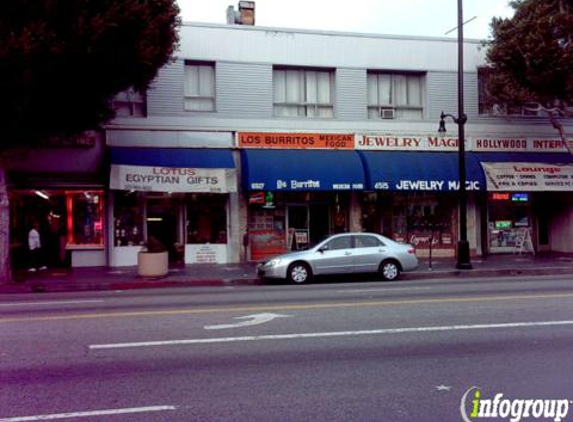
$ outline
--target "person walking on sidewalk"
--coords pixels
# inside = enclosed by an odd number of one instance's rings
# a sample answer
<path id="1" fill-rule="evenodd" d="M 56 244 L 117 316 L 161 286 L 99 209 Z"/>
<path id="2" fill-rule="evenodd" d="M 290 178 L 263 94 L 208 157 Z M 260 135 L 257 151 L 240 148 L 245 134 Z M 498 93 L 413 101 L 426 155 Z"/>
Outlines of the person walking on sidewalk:
<path id="1" fill-rule="evenodd" d="M 34 272 L 38 269 L 43 270 L 47 268 L 43 263 L 42 251 L 40 235 L 39 230 L 39 223 L 35 222 L 32 229 L 29 231 L 28 238 L 28 243 L 30 254 L 30 266 L 28 271 Z"/>

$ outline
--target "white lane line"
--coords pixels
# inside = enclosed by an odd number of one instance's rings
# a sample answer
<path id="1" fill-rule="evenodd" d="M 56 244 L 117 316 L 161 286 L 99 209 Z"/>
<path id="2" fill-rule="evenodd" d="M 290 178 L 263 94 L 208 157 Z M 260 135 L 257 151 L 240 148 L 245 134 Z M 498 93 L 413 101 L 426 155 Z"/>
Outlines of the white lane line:
<path id="1" fill-rule="evenodd" d="M 338 290 L 337 293 L 356 293 L 379 292 L 396 291 L 425 290 L 429 290 L 432 288 L 428 287 L 404 287 L 400 288 L 387 288 L 365 289 L 354 289 L 342 290 Z"/>
<path id="2" fill-rule="evenodd" d="M 29 416 L 6 418 L 0 418 L 0 422 L 16 422 L 39 421 L 70 418 L 89 417 L 95 416 L 114 415 L 122 414 L 141 413 L 155 412 L 171 410 L 176 410 L 178 406 L 148 406 L 148 407 L 113 409 L 90 411 L 77 412 L 54 414 Z"/>
<path id="3" fill-rule="evenodd" d="M 77 301 L 55 301 L 33 302 L 24 302 L 4 303 L 0 303 L 0 307 L 21 306 L 25 306 L 48 305 L 60 305 L 75 304 L 98 303 L 103 303 L 105 300 L 79 300 Z"/>
<path id="4" fill-rule="evenodd" d="M 232 337 L 200 339 L 188 339 L 165 341 L 154 341 L 88 345 L 89 350 L 117 349 L 126 348 L 183 345 L 208 344 L 237 342 L 296 339 L 320 338 L 354 336 L 394 334 L 469 330 L 484 329 L 517 328 L 535 327 L 562 326 L 573 325 L 573 320 L 568 321 L 553 321 L 531 322 L 504 323 L 490 324 L 460 325 L 424 327 L 395 328 L 351 331 L 306 333 Z"/>

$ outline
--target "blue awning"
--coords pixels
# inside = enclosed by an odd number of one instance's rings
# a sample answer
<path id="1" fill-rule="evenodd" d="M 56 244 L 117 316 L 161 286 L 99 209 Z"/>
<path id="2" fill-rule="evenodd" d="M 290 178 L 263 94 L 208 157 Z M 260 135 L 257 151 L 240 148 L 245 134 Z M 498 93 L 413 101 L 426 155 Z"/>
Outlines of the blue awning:
<path id="1" fill-rule="evenodd" d="M 360 151 L 366 174 L 366 189 L 371 190 L 402 191 L 455 191 L 459 190 L 458 154 L 454 152 L 394 152 Z M 485 179 L 479 161 L 470 154 L 466 154 L 466 186 L 468 190 L 485 190 Z"/>
<path id="2" fill-rule="evenodd" d="M 243 149 L 242 154 L 242 169 L 243 185 L 246 190 L 301 191 L 363 190 L 365 186 L 365 177 L 361 159 L 356 151 L 336 150 L 295 150 L 273 149 Z"/>
<path id="3" fill-rule="evenodd" d="M 235 168 L 231 149 L 218 149 L 214 148 L 206 149 L 166 148 L 141 148 L 119 147 L 111 147 L 111 165 L 120 165 L 147 166 L 179 168 Z"/>

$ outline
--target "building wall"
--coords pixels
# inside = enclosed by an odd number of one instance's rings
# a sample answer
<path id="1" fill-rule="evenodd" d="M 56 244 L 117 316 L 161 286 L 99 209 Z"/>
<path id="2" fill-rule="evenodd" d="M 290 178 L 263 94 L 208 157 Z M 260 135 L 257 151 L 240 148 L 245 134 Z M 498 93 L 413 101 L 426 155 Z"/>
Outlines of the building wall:
<path id="1" fill-rule="evenodd" d="M 440 112 L 458 115 L 457 44 L 456 39 L 388 36 L 210 24 L 185 24 L 181 29 L 181 45 L 175 61 L 162 68 L 148 93 L 147 118 L 118 118 L 108 125 L 108 145 L 123 146 L 198 148 L 210 147 L 233 148 L 235 133 L 243 131 L 277 132 L 384 133 L 423 135 L 436 133 Z M 330 119 L 284 118 L 273 117 L 273 67 L 277 65 L 334 69 L 334 117 Z M 464 108 L 468 118 L 466 136 L 512 137 L 539 136 L 555 139 L 557 135 L 545 118 L 512 118 L 478 115 L 478 67 L 485 64 L 485 52 L 478 41 L 466 40 L 464 47 Z M 425 99 L 423 119 L 414 121 L 398 119 L 380 120 L 367 119 L 367 70 L 412 71 L 425 72 Z M 186 60 L 206 61 L 215 63 L 216 104 L 214 112 L 189 112 L 184 110 L 184 72 Z M 234 262 L 244 259 L 243 235 L 247 232 L 247 202 L 244 191 L 231 195 L 229 203 L 231 244 L 229 254 Z M 572 251 L 573 207 L 570 203 L 553 221 L 550 239 L 552 250 Z M 487 218 L 471 198 L 468 207 L 468 235 L 473 253 L 481 254 L 487 239 L 481 239 L 483 221 Z M 357 194 L 353 192 L 349 220 L 351 230 L 360 230 L 361 209 Z M 455 138 L 458 126 L 448 120 L 448 129 Z M 240 174 L 240 160 L 236 157 L 237 170 Z M 569 124 L 567 130 L 573 131 L 573 125 Z"/>
<path id="2" fill-rule="evenodd" d="M 147 93 L 147 107 L 149 116 L 172 116 L 183 115 L 184 97 L 183 83 L 184 79 L 184 60 L 177 60 L 173 63 L 169 63 L 159 70 L 158 74 Z"/>
<path id="3" fill-rule="evenodd" d="M 365 105 L 367 101 L 366 78 L 366 69 L 342 68 L 336 68 L 335 98 L 335 113 L 336 119 L 354 121 L 360 121 L 367 120 L 367 111 Z"/>
<path id="4" fill-rule="evenodd" d="M 366 68 L 422 71 L 457 71 L 457 40 L 450 38 L 409 37 L 292 29 L 192 23 L 182 25 L 179 57 L 192 57 L 198 60 L 231 61 L 235 62 L 346 68 Z M 485 53 L 478 40 L 466 40 L 464 47 L 464 66 L 466 71 L 475 71 L 476 66 L 484 61 Z"/>
<path id="5" fill-rule="evenodd" d="M 570 200 L 563 204 L 563 208 L 559 212 L 552 222 L 550 232 L 551 249 L 554 251 L 568 253 L 573 252 L 573 245 L 572 241 L 573 237 L 573 202 Z"/>
<path id="6" fill-rule="evenodd" d="M 162 68 L 148 94 L 148 117 L 143 119 L 121 118 L 111 122 L 110 127 L 179 130 L 288 130 L 364 132 L 403 131 L 405 127 L 411 133 L 434 133 L 441 112 L 457 114 L 457 40 L 448 38 L 405 37 L 241 26 L 242 25 L 184 24 L 181 30 L 181 45 L 175 61 Z M 333 119 L 289 119 L 273 117 L 272 72 L 274 65 L 311 66 L 335 69 L 335 114 Z M 426 109 L 422 121 L 392 120 L 372 120 L 367 118 L 366 101 L 366 73 L 368 69 L 395 71 L 420 71 L 426 73 Z M 477 69 L 485 63 L 485 53 L 478 40 L 466 40 L 464 52 L 464 82 L 465 112 L 468 117 L 466 132 L 471 136 L 536 133 L 546 136 L 556 136 L 554 131 L 545 118 L 510 118 L 478 115 L 478 98 Z M 216 110 L 212 112 L 185 112 L 183 105 L 183 85 L 185 60 L 200 60 L 214 62 L 216 66 Z"/>

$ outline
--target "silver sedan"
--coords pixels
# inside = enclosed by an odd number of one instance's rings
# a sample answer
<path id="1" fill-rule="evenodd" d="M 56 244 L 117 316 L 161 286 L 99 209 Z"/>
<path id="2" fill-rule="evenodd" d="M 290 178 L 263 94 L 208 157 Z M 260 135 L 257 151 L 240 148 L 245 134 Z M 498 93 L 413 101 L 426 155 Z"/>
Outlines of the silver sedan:
<path id="1" fill-rule="evenodd" d="M 259 264 L 257 268 L 258 277 L 286 279 L 294 283 L 304 283 L 309 281 L 316 275 L 346 274 L 357 273 L 380 273 L 385 280 L 396 280 L 402 271 L 411 271 L 418 267 L 418 260 L 412 245 L 398 243 L 378 234 L 372 233 L 345 233 L 331 236 L 308 250 L 291 252 L 274 257 Z"/>

